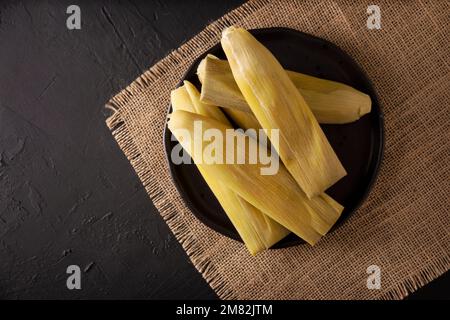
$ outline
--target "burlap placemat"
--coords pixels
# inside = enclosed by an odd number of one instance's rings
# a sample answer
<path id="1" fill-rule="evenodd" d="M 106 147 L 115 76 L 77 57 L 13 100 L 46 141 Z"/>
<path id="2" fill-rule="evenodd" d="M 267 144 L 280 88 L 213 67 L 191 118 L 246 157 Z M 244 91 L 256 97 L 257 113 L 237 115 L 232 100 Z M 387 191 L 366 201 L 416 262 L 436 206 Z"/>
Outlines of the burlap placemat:
<path id="1" fill-rule="evenodd" d="M 376 1 L 381 8 L 382 30 L 368 30 L 366 26 L 368 2 L 362 1 L 252 1 L 225 15 L 151 68 L 106 104 L 114 112 L 106 122 L 114 137 L 134 168 L 154 203 L 198 270 L 222 299 L 345 299 L 402 298 L 447 271 L 450 265 L 449 167 L 450 109 L 450 51 L 449 36 L 450 6 L 448 1 Z M 386 143 L 384 161 L 376 185 L 364 205 L 342 226 L 313 247 L 303 245 L 287 249 L 266 251 L 255 258 L 250 256 L 243 245 L 218 234 L 199 222 L 184 204 L 171 179 L 165 157 L 162 138 L 170 92 L 179 82 L 184 72 L 199 55 L 218 42 L 223 28 L 235 24 L 248 28 L 271 27 L 289 27 L 330 40 L 345 50 L 360 64 L 373 82 L 385 115 Z M 366 271 L 371 264 L 381 267 L 381 290 L 369 290 L 366 285 L 368 275 Z"/>

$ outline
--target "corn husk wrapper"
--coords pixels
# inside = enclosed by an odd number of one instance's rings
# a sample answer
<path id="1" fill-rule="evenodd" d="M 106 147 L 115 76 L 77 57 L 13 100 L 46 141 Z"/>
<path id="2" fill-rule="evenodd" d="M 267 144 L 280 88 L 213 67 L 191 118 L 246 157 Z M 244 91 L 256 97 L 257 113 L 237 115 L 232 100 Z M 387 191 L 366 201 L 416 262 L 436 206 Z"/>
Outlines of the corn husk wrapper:
<path id="1" fill-rule="evenodd" d="M 288 170 L 309 198 L 322 194 L 328 188 L 344 176 L 346 172 L 328 141 L 320 126 L 303 97 L 297 89 L 285 71 L 273 55 L 247 31 L 241 28 L 230 27 L 225 29 L 222 35 L 221 43 L 231 67 L 234 79 L 258 121 L 264 129 L 280 129 L 280 135 L 279 144 L 274 146 Z"/>
<path id="2" fill-rule="evenodd" d="M 211 171 L 208 166 L 197 166 L 201 174 L 224 210 L 246 246 L 251 254 L 255 255 L 263 250 L 268 249 L 291 232 L 270 218 L 233 191 L 222 181 L 215 176 Z M 174 111 L 182 110 L 206 116 L 219 121 L 225 125 L 231 125 L 218 107 L 210 106 L 201 103 L 199 99 L 200 94 L 197 90 L 191 83 L 186 81 L 183 86 L 172 91 L 171 96 L 172 107 Z"/>
<path id="3" fill-rule="evenodd" d="M 289 77 L 302 95 L 319 123 L 328 124 L 342 124 L 354 122 L 371 111 L 371 100 L 369 96 L 347 85 L 338 82 L 322 79 L 296 72 L 291 71 L 287 71 Z M 205 103 L 224 107 L 226 114 L 228 109 L 250 113 L 253 113 L 235 81 L 228 61 L 219 59 L 212 55 L 208 55 L 200 63 L 197 70 L 197 74 L 202 84 L 201 99 Z"/>
<path id="4" fill-rule="evenodd" d="M 192 157 L 201 171 L 205 172 L 216 181 L 220 181 L 230 189 L 274 220 L 312 245 L 316 243 L 322 236 L 326 234 L 339 217 L 344 208 L 325 193 L 311 199 L 308 198 L 282 164 L 275 175 L 261 175 L 261 164 L 234 164 L 205 164 L 203 157 L 208 146 L 204 144 L 198 149 L 194 145 L 201 142 L 193 138 L 194 124 L 197 120 L 201 122 L 203 130 L 214 129 L 218 130 L 226 137 L 226 129 L 233 130 L 231 127 L 213 119 L 185 111 L 176 111 L 171 114 L 168 124 L 169 128 L 184 148 Z M 258 142 L 252 138 L 245 136 L 251 149 L 259 146 Z M 235 147 L 233 152 L 237 154 L 246 151 Z M 190 137 L 186 137 L 182 134 L 186 129 L 191 133 Z M 231 150 L 227 149 L 221 151 L 224 155 Z M 244 134 L 236 132 L 237 137 Z"/>

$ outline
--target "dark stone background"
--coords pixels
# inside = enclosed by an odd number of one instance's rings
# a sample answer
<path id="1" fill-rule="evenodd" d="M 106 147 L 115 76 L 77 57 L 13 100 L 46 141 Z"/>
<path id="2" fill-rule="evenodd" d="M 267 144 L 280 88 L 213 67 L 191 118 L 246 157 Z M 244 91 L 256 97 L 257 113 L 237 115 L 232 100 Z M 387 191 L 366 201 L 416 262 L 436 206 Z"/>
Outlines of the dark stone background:
<path id="1" fill-rule="evenodd" d="M 227 1 L 1 1 L 0 6 L 0 299 L 45 298 L 68 299 L 106 298 L 209 299 L 216 296 L 192 265 L 149 199 L 130 165 L 116 144 L 104 122 L 108 112 L 102 107 L 109 98 L 132 81 L 142 72 L 198 32 L 211 21 L 243 2 L 239 0 Z M 412 298 L 441 298 L 449 294 L 450 278 L 447 274 L 414 294 Z M 82 290 L 69 291 L 66 287 L 66 267 L 73 263 L 82 267 Z M 81 6 L 82 29 L 69 31 L 66 27 L 66 9 L 71 3 Z"/>

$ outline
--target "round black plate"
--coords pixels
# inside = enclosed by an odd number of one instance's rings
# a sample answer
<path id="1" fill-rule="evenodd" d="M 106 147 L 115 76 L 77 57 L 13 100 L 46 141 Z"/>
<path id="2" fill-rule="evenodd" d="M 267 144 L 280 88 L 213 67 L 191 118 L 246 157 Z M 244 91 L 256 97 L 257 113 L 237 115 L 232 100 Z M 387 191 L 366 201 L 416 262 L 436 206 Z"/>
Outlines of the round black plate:
<path id="1" fill-rule="evenodd" d="M 372 102 L 372 111 L 354 123 L 343 125 L 321 125 L 321 126 L 347 172 L 347 176 L 326 191 L 331 196 L 345 207 L 343 214 L 332 230 L 336 229 L 353 212 L 358 208 L 365 199 L 374 183 L 381 163 L 384 139 L 383 126 L 383 117 L 372 84 L 364 73 L 348 55 L 335 45 L 327 41 L 295 30 L 283 28 L 254 29 L 250 32 L 271 51 L 285 68 L 318 77 L 341 82 L 349 85 L 371 96 Z M 173 179 L 177 188 L 187 205 L 198 219 L 211 228 L 224 235 L 237 240 L 242 241 L 221 207 L 194 164 L 174 165 L 170 160 L 171 149 L 179 142 L 172 141 L 170 132 L 166 127 L 164 134 L 164 140 L 167 158 Z M 219 43 L 201 56 L 197 60 L 186 73 L 184 79 L 190 81 L 200 89 L 200 84 L 196 75 L 196 70 L 199 62 L 209 53 L 213 54 L 221 58 L 226 58 Z M 273 247 L 279 248 L 306 243 L 292 233 Z M 171 106 L 167 112 L 171 112 Z"/>

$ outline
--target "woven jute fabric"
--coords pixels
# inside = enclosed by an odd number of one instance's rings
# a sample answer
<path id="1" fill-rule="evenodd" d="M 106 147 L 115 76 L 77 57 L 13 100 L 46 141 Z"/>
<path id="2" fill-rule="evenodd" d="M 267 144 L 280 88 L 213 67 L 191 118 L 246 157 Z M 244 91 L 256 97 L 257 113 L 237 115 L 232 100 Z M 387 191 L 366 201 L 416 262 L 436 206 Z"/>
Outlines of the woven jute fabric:
<path id="1" fill-rule="evenodd" d="M 449 214 L 450 150 L 450 41 L 450 5 L 448 1 L 375 1 L 381 9 L 381 30 L 369 30 L 366 25 L 368 1 L 295 1 L 250 1 L 211 24 L 196 36 L 156 64 L 108 102 L 107 106 L 113 110 L 107 125 L 144 185 L 150 197 L 196 267 L 221 299 L 400 299 L 447 271 L 450 265 L 450 218 Z M 196 58 L 219 41 L 222 30 L 231 24 L 248 28 L 289 27 L 326 39 L 338 45 L 356 60 L 373 82 L 384 113 L 386 141 L 383 163 L 376 184 L 365 203 L 344 224 L 313 247 L 305 245 L 279 250 L 268 250 L 252 258 L 241 243 L 220 235 L 197 220 L 183 202 L 171 179 L 163 145 L 163 132 L 171 90 L 177 86 L 184 73 Z M 375 264 L 381 268 L 381 290 L 367 289 L 367 267 Z"/>

